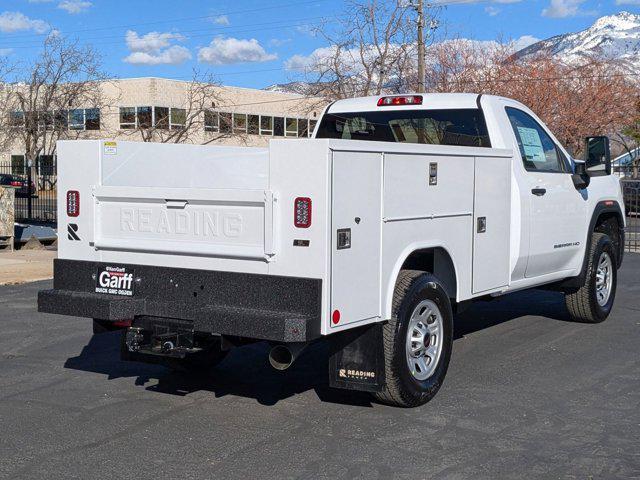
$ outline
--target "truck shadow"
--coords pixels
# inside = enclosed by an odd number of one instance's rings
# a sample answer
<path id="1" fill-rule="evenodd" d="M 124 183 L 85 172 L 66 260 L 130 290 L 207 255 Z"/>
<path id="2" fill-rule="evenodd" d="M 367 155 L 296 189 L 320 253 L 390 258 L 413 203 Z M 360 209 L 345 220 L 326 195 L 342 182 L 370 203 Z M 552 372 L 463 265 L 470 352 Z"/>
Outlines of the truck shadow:
<path id="1" fill-rule="evenodd" d="M 269 366 L 267 359 L 269 348 L 268 343 L 262 342 L 235 349 L 216 367 L 204 374 L 192 374 L 170 371 L 162 366 L 120 361 L 120 331 L 93 336 L 77 357 L 69 358 L 65 363 L 65 368 L 97 373 L 106 375 L 108 379 L 125 378 L 135 378 L 134 383 L 150 392 L 182 396 L 198 391 L 210 391 L 217 398 L 232 395 L 255 399 L 260 404 L 271 405 L 301 393 L 314 390 L 320 401 L 361 406 L 372 406 L 372 397 L 366 393 L 329 389 L 327 372 L 328 348 L 326 342 L 317 342 L 305 350 L 290 369 L 283 372 L 276 371 Z M 564 321 L 570 321 L 561 293 L 531 290 L 517 293 L 491 301 L 475 303 L 466 311 L 455 318 L 454 340 L 508 321 L 528 315 L 544 317 Z"/>

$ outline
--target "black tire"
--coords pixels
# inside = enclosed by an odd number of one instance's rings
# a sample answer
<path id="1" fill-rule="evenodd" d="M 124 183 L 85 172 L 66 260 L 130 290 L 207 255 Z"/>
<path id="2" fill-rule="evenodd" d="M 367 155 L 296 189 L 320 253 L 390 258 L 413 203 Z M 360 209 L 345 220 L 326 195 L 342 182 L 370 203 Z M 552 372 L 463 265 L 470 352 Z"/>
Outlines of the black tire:
<path id="1" fill-rule="evenodd" d="M 111 321 L 99 319 L 93 319 L 93 334 L 100 334 L 120 330 L 124 328 L 120 325 L 116 325 Z"/>
<path id="2" fill-rule="evenodd" d="M 572 320 L 587 323 L 599 323 L 604 321 L 610 313 L 615 298 L 617 282 L 616 254 L 613 242 L 609 236 L 603 233 L 594 232 L 591 237 L 588 255 L 587 269 L 583 285 L 579 288 L 565 293 L 565 302 Z M 610 270 L 611 280 L 611 286 L 608 300 L 604 305 L 600 305 L 597 299 L 596 276 L 598 263 L 605 252 L 610 258 L 613 264 Z"/>
<path id="3" fill-rule="evenodd" d="M 392 309 L 392 318 L 383 326 L 384 357 L 386 386 L 382 391 L 375 394 L 376 400 L 389 405 L 404 407 L 415 407 L 426 403 L 433 398 L 443 383 L 450 361 L 453 337 L 453 317 L 450 299 L 443 288 L 440 281 L 433 274 L 412 270 L 402 270 L 399 275 L 395 288 Z M 441 336 L 442 348 L 438 363 L 433 374 L 424 380 L 419 380 L 414 377 L 409 367 L 406 354 L 406 344 L 407 332 L 412 314 L 422 300 L 432 300 L 441 312 L 443 332 Z"/>

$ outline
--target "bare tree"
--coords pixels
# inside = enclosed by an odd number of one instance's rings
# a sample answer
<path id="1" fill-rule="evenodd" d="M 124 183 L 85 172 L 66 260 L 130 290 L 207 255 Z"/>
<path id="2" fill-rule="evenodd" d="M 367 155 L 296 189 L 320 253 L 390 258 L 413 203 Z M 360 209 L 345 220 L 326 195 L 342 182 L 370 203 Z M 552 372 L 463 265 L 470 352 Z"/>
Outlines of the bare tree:
<path id="1" fill-rule="evenodd" d="M 350 0 L 346 2 L 345 14 L 330 22 L 326 22 L 316 29 L 316 33 L 327 41 L 329 46 L 314 52 L 304 70 L 304 76 L 310 86 L 306 94 L 332 99 L 346 98 L 415 89 L 417 84 L 416 11 L 412 2 L 404 0 Z M 436 28 L 435 17 L 437 10 L 432 7 L 425 10 L 425 22 L 430 32 Z M 427 40 L 432 42 L 433 36 L 429 35 Z"/>
<path id="2" fill-rule="evenodd" d="M 16 64 L 12 70 L 12 74 L 3 85 L 3 90 L 0 99 L 0 145 L 6 149 L 12 145 L 20 145 L 24 152 L 27 165 L 35 169 L 39 155 L 53 155 L 57 139 L 77 138 L 79 131 L 69 126 L 69 114 L 76 109 L 82 109 L 83 113 L 87 109 L 99 110 L 103 101 L 99 83 L 106 78 L 101 69 L 101 60 L 97 53 L 89 46 L 81 46 L 75 41 L 69 41 L 58 35 L 51 35 L 45 40 L 41 53 L 29 64 Z"/>
<path id="3" fill-rule="evenodd" d="M 628 77 L 615 61 L 596 58 L 589 58 L 577 64 L 565 64 L 550 56 L 519 59 L 513 55 L 513 45 L 509 42 L 495 42 L 485 43 L 459 40 L 443 42 L 432 47 L 428 53 L 428 85 L 430 91 L 445 92 L 467 92 L 493 94 L 512 98 L 522 102 L 538 114 L 549 126 L 561 142 L 575 154 L 580 154 L 583 149 L 583 138 L 588 135 L 601 134 L 614 137 L 628 124 L 638 97 L 638 86 L 630 81 Z"/>

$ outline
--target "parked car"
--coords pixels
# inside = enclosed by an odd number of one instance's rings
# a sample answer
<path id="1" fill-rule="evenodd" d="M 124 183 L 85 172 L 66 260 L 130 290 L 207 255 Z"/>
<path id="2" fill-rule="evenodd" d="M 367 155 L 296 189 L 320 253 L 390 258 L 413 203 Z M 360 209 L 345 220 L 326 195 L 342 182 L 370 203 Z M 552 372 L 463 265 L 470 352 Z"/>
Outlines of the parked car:
<path id="1" fill-rule="evenodd" d="M 19 177 L 15 175 L 9 174 L 0 174 L 0 185 L 7 186 L 12 186 L 17 188 L 16 192 L 16 196 L 21 197 L 25 197 L 29 195 L 35 195 L 36 191 L 35 184 L 32 180 L 28 186 L 28 180 Z"/>

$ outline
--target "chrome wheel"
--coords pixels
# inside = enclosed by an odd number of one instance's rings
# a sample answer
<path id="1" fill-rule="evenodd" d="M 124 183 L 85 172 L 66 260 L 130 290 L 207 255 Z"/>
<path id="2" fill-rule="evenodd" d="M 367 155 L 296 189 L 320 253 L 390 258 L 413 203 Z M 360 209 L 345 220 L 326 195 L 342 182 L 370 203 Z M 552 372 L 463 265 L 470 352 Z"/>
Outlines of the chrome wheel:
<path id="1" fill-rule="evenodd" d="M 436 304 L 430 300 L 422 300 L 413 311 L 407 330 L 406 349 L 406 356 L 409 370 L 414 378 L 421 381 L 425 380 L 433 374 L 438 364 L 442 352 L 443 342 L 443 324 L 442 315 Z"/>
<path id="2" fill-rule="evenodd" d="M 613 274 L 612 276 L 613 264 L 611 258 L 608 253 L 602 252 L 598 261 L 598 264 L 596 272 L 596 296 L 598 304 L 602 307 L 606 306 L 611 294 L 612 288 Z"/>

